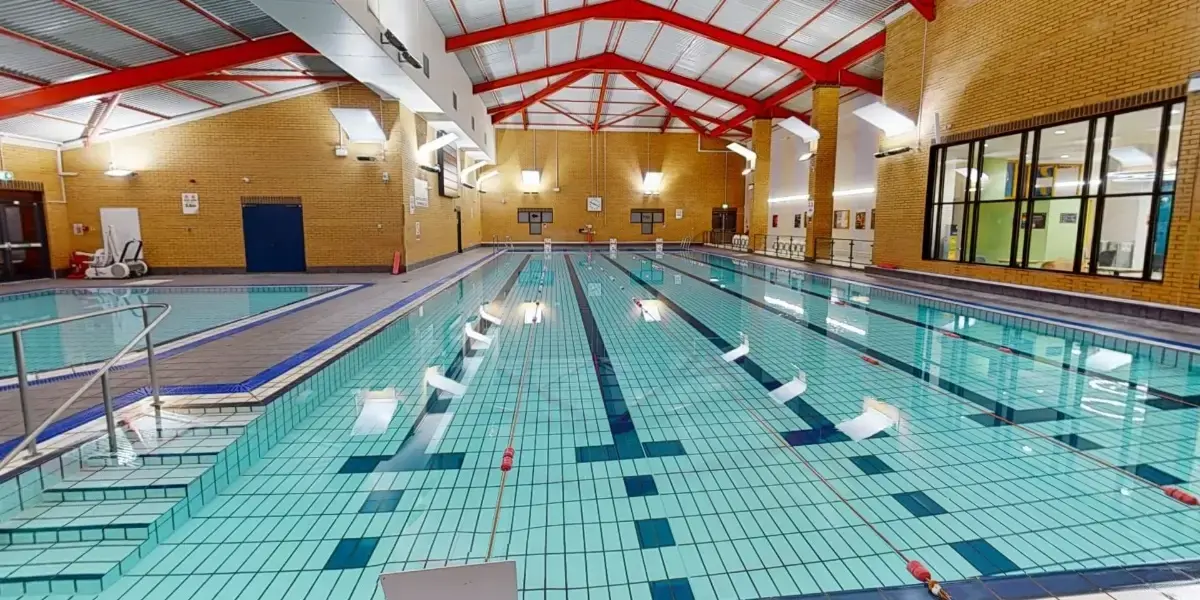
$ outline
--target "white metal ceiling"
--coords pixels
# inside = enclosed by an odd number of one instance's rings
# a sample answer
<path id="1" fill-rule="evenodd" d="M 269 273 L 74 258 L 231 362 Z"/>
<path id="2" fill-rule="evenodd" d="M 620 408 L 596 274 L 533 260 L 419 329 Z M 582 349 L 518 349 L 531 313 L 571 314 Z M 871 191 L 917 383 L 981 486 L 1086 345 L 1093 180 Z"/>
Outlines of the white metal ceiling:
<path id="1" fill-rule="evenodd" d="M 761 101 L 804 75 L 787 64 L 730 47 L 668 25 L 643 21 L 620 22 L 592 20 L 489 43 L 459 53 L 460 62 L 476 84 L 609 52 Z M 828 61 L 882 30 L 884 19 L 908 8 L 897 0 L 647 0 L 652 4 L 790 51 Z M 526 20 L 582 6 L 586 0 L 424 0 L 447 37 Z M 552 122 L 575 128 L 594 123 L 599 75 L 590 76 L 550 96 L 558 108 L 577 118 L 578 122 L 538 103 L 529 107 L 529 125 Z M 742 107 L 683 86 L 644 77 L 667 99 L 681 107 L 715 118 L 729 118 Z M 551 84 L 548 78 L 483 94 L 485 103 L 492 107 L 517 102 Z M 882 78 L 883 60 L 882 52 L 854 66 L 851 71 L 874 79 Z M 666 111 L 627 118 L 621 126 L 662 128 Z M 601 114 L 618 113 L 630 106 L 619 104 L 626 96 L 607 93 Z M 507 118 L 502 124 L 524 125 L 520 114 Z M 639 102 L 654 103 L 653 98 L 638 90 Z M 621 77 L 611 77 L 609 82 L 634 87 Z M 671 119 L 670 128 L 684 128 L 679 119 Z M 805 105 L 805 101 L 797 98 L 784 106 Z"/>
<path id="2" fill-rule="evenodd" d="M 281 26 L 247 0 L 191 0 L 208 15 L 179 0 L 0 0 L 0 98 L 56 83 L 97 75 L 113 70 L 155 62 L 286 32 Z M 110 115 L 103 131 L 114 131 L 307 87 L 318 87 L 312 80 L 268 81 L 253 83 L 230 81 L 183 81 L 123 92 L 118 106 Z M 77 140 L 100 103 L 93 100 L 54 107 L 0 122 L 0 132 L 59 142 Z M 345 75 L 339 68 L 319 56 L 294 56 L 244 66 L 227 74 Z"/>

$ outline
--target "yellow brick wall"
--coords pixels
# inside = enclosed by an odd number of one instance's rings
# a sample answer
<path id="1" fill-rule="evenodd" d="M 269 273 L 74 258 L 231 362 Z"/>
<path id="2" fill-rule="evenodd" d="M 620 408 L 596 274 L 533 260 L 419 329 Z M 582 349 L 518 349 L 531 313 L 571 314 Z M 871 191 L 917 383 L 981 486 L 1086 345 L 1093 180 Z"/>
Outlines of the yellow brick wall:
<path id="1" fill-rule="evenodd" d="M 383 102 L 366 88 L 355 85 L 333 89 L 64 152 L 64 169 L 80 173 L 67 181 L 69 222 L 87 224 L 92 230 L 84 236 L 71 236 L 71 247 L 88 250 L 100 245 L 99 208 L 104 207 L 138 207 L 148 262 L 153 266 L 242 268 L 245 264 L 240 198 L 244 196 L 298 196 L 302 198 L 308 267 L 390 267 L 394 251 L 403 250 L 408 265 L 455 251 L 453 201 L 436 195 L 436 175 L 416 169 L 416 145 L 424 138 L 425 122 L 396 102 Z M 389 134 L 387 145 L 350 144 L 350 158 L 334 157 L 340 129 L 328 109 L 337 106 L 371 109 Z M 407 214 L 414 176 L 431 181 L 430 206 Z M 182 215 L 180 193 L 194 192 L 200 195 L 199 215 Z M 110 160 L 137 171 L 137 177 L 123 179 L 103 176 Z M 464 213 L 464 246 L 479 225 Z M 422 221 L 422 240 L 411 235 L 416 221 Z M 377 162 L 361 162 L 355 156 L 376 156 Z"/>
<path id="2" fill-rule="evenodd" d="M 936 21 L 928 24 L 914 12 L 888 25 L 884 99 L 888 105 L 918 119 L 921 133 L 919 150 L 879 160 L 875 261 L 925 271 L 1154 302 L 1200 307 L 1200 230 L 1196 178 L 1200 160 L 1200 95 L 1191 95 L 1186 113 L 1181 150 L 1177 197 L 1164 282 L 1156 283 L 921 260 L 926 180 L 935 113 L 939 114 L 943 135 L 962 133 L 1178 85 L 1200 66 L 1200 0 L 1166 0 L 1149 4 L 1116 0 L 1008 0 L 1002 1 L 938 0 Z"/>
<path id="3" fill-rule="evenodd" d="M 43 187 L 43 204 L 52 268 L 59 269 L 66 268 L 72 251 L 67 206 L 63 199 L 62 188 L 57 174 L 56 151 L 52 150 L 0 143 L 1 170 L 13 171 L 15 180 L 41 183 Z"/>
<path id="4" fill-rule="evenodd" d="M 585 241 L 578 229 L 589 223 L 595 227 L 597 243 L 615 237 L 621 241 L 652 241 L 658 237 L 673 241 L 690 235 L 695 239 L 711 228 L 711 211 L 726 202 L 742 216 L 744 204 L 742 168 L 745 160 L 726 151 L 698 152 L 696 135 L 629 132 L 613 132 L 497 130 L 497 176 L 483 182 L 485 194 L 481 194 L 483 240 L 490 241 L 492 236 L 511 236 L 513 241 L 539 241 L 546 236 L 559 241 Z M 517 222 L 517 208 L 552 207 L 555 221 L 544 228 L 543 235 L 530 235 L 527 224 Z M 643 235 L 639 224 L 630 223 L 630 211 L 635 208 L 664 209 L 664 226 L 656 226 L 654 235 Z M 642 195 L 642 176 L 647 169 L 664 172 L 662 192 L 657 196 Z M 540 194 L 524 194 L 521 185 L 521 169 L 534 169 L 536 140 L 536 165 L 541 173 Z M 604 212 L 586 212 L 586 198 L 591 195 L 602 196 Z M 675 219 L 676 208 L 684 210 L 683 219 Z"/>

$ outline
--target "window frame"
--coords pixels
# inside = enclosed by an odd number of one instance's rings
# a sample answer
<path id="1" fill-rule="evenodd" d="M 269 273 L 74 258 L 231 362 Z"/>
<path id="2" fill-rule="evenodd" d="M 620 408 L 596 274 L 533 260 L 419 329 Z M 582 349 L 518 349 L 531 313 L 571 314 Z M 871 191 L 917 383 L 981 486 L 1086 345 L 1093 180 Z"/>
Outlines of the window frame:
<path id="1" fill-rule="evenodd" d="M 630 223 L 641 225 L 641 235 L 654 235 L 654 225 L 665 225 L 665 209 L 658 208 L 656 209 L 636 208 L 631 210 L 630 215 Z M 643 219 L 643 215 L 650 215 L 651 217 L 649 221 Z"/>
<path id="2" fill-rule="evenodd" d="M 542 225 L 554 222 L 552 208 L 529 207 L 529 208 L 517 208 L 517 222 L 520 224 L 528 224 L 529 228 L 529 235 L 542 235 Z M 536 214 L 536 218 L 532 217 Z"/>
<path id="3" fill-rule="evenodd" d="M 1166 190 L 1164 184 L 1173 107 L 1181 107 L 1186 117 L 1188 98 L 1182 97 L 1099 114 L 1085 118 L 1060 121 L 1017 130 L 930 146 L 927 176 L 922 251 L 923 260 L 965 263 L 982 266 L 1076 275 L 1087 275 L 1131 281 L 1161 283 L 1166 279 L 1167 247 L 1163 250 L 1161 270 L 1154 271 L 1160 207 L 1169 199 L 1171 216 L 1164 235 L 1168 237 L 1177 213 L 1177 189 Z M 1149 110 L 1159 110 L 1154 179 L 1150 190 L 1108 194 L 1108 175 L 1115 121 L 1119 116 Z M 1143 252 L 1141 271 L 1136 277 L 1099 273 L 1099 253 L 1106 200 L 1129 198 L 1148 195 L 1152 199 Z M 1041 157 L 1042 131 L 1081 123 L 1088 124 L 1079 192 L 1068 196 L 1035 197 L 1037 170 L 1042 162 L 1053 163 L 1052 157 Z M 1045 269 L 1030 266 L 1034 213 L 1037 202 L 1074 201 L 1078 203 L 1072 268 L 1068 270 Z M 983 145 L 989 141 L 1020 135 L 1013 198 L 984 200 L 980 176 L 983 171 Z M 981 205 L 1011 201 L 1013 212 L 1008 264 L 976 262 Z M 941 232 L 943 207 L 961 204 L 966 212 L 959 234 L 960 244 L 956 259 L 943 258 Z M 967 151 L 967 172 L 962 203 L 955 202 L 954 195 L 944 200 L 949 150 L 964 145 Z M 1087 260 L 1084 260 L 1084 244 L 1089 232 Z M 1100 183 L 1093 191 L 1091 183 L 1094 174 Z M 1021 214 L 1030 214 L 1022 224 Z M 1103 136 L 1098 138 L 1102 124 Z"/>

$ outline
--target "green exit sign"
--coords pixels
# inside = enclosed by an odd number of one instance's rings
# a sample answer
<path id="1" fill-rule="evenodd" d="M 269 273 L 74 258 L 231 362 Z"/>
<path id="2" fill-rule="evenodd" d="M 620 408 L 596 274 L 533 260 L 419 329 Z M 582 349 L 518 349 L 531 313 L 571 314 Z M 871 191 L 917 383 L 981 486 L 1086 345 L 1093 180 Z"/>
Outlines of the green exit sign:
<path id="1" fill-rule="evenodd" d="M 0 171 L 0 181 L 10 181 L 14 180 L 14 176 L 13 172 L 9 171 Z"/>

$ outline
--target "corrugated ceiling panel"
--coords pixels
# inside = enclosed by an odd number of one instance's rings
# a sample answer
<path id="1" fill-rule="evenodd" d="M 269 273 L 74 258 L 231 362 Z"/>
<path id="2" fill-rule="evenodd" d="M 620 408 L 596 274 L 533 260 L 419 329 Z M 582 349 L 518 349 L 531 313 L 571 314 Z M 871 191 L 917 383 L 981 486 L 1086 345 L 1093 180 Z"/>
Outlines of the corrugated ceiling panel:
<path id="1" fill-rule="evenodd" d="M 848 37 L 819 56 L 820 59 L 827 61 L 851 49 L 871 36 L 885 28 L 877 22 L 866 26 Z"/>
<path id="2" fill-rule="evenodd" d="M 525 97 L 532 95 L 540 91 L 549 85 L 550 79 L 544 78 L 517 86 L 523 93 Z"/>
<path id="3" fill-rule="evenodd" d="M 737 108 L 737 105 L 720 99 L 713 98 L 702 107 L 698 112 L 712 116 L 717 117 Z"/>
<path id="4" fill-rule="evenodd" d="M 246 86 L 236 82 L 218 81 L 176 81 L 172 85 L 193 94 L 208 98 L 220 104 L 228 104 L 260 96 L 261 94 Z"/>
<path id="5" fill-rule="evenodd" d="M 91 117 L 99 101 L 87 101 L 60 105 L 39 111 L 41 113 L 83 124 L 87 123 Z"/>
<path id="6" fill-rule="evenodd" d="M 732 91 L 747 96 L 755 95 L 763 88 L 770 85 L 793 70 L 790 66 L 771 59 L 764 59 L 743 75 L 733 84 L 728 88 Z"/>
<path id="7" fill-rule="evenodd" d="M 425 3 L 434 17 L 442 31 L 446 36 L 459 35 L 464 33 L 457 20 L 450 0 L 425 0 Z"/>
<path id="8" fill-rule="evenodd" d="M 598 21 L 592 20 L 584 23 L 582 30 L 582 38 L 579 45 L 579 55 L 581 58 L 598 54 L 603 53 L 607 44 L 612 27 L 612 22 L 606 21 Z"/>
<path id="9" fill-rule="evenodd" d="M 573 86 L 560 90 L 550 97 L 556 101 L 563 100 L 575 102 L 580 101 L 589 101 L 593 99 L 596 90 L 590 89 L 584 89 Z"/>
<path id="10" fill-rule="evenodd" d="M 692 78 L 698 78 L 714 62 L 720 57 L 726 46 L 697 36 L 691 36 L 690 44 L 686 45 L 676 66 L 673 71 Z"/>
<path id="11" fill-rule="evenodd" d="M 498 0 L 504 4 L 505 14 L 509 23 L 523 21 L 544 15 L 542 0 Z"/>
<path id="12" fill-rule="evenodd" d="M 711 98 L 709 96 L 690 90 L 675 100 L 674 105 L 690 110 L 695 111 L 703 104 Z"/>
<path id="13" fill-rule="evenodd" d="M 493 80 L 511 75 L 516 73 L 511 48 L 506 39 L 477 46 L 475 50 L 476 56 L 480 59 L 486 79 Z"/>
<path id="14" fill-rule="evenodd" d="M 477 84 L 486 80 L 481 69 L 480 59 L 476 59 L 473 49 L 470 51 L 458 53 L 459 61 L 472 83 Z"/>
<path id="15" fill-rule="evenodd" d="M 689 0 L 675 3 L 674 11 L 697 20 L 706 21 L 720 3 L 720 0 Z"/>
<path id="16" fill-rule="evenodd" d="M 172 117 L 209 108 L 211 106 L 179 94 L 174 93 L 163 87 L 149 87 L 123 93 L 121 102 L 126 105 L 144 109 L 157 114 Z"/>
<path id="17" fill-rule="evenodd" d="M 512 86 L 495 91 L 500 104 L 508 104 L 519 101 L 523 99 L 520 88 L 517 86 Z"/>
<path id="18" fill-rule="evenodd" d="M 84 126 L 34 115 L 25 115 L 0 121 L 0 132 L 22 135 L 58 142 L 65 142 L 79 138 L 82 134 Z"/>
<path id="19" fill-rule="evenodd" d="M 650 42 L 659 28 L 658 23 L 644 22 L 628 22 L 625 26 L 616 49 L 617 53 L 630 58 L 636 61 L 640 61 L 647 50 Z"/>
<path id="20" fill-rule="evenodd" d="M 556 28 L 546 32 L 549 37 L 550 64 L 562 64 L 575 59 L 579 28 L 578 24 L 573 24 Z"/>
<path id="21" fill-rule="evenodd" d="M 661 69 L 668 69 L 689 44 L 695 40 L 696 36 L 672 27 L 663 27 L 659 33 L 646 57 L 643 62 Z"/>
<path id="22" fill-rule="evenodd" d="M 652 116 L 641 115 L 627 119 L 616 126 L 637 127 L 660 127 L 662 122 L 662 116 Z"/>
<path id="23" fill-rule="evenodd" d="M 108 131 L 113 131 L 136 126 L 160 120 L 152 116 L 133 110 L 119 106 L 110 114 L 104 129 Z"/>
<path id="24" fill-rule="evenodd" d="M 0 0 L 0 26 L 16 31 L 92 58 L 103 64 L 118 66 L 129 66 L 162 60 L 173 55 L 159 48 L 104 24 L 84 14 L 50 0 Z"/>
<path id="25" fill-rule="evenodd" d="M 773 0 L 729 0 L 724 3 L 711 20 L 711 24 L 735 33 L 740 33 L 746 30 L 756 18 L 769 8 Z"/>
<path id="26" fill-rule="evenodd" d="M 317 84 L 307 80 L 301 80 L 297 81 L 264 81 L 254 82 L 255 85 L 267 90 L 271 93 L 278 93 L 306 87 Z M 256 91 L 246 86 L 242 86 L 247 88 L 251 92 Z"/>
<path id="27" fill-rule="evenodd" d="M 785 87 L 799 77 L 798 73 L 794 72 L 776 82 L 768 86 L 755 96 L 756 99 L 762 100 Z"/>
<path id="28" fill-rule="evenodd" d="M 237 69 L 230 70 L 233 72 L 246 71 L 293 71 L 293 69 L 283 61 L 276 59 L 269 59 L 253 63 L 242 65 Z"/>
<path id="29" fill-rule="evenodd" d="M 522 124 L 522 116 L 519 112 L 506 118 L 500 121 L 498 124 L 518 125 Z"/>
<path id="30" fill-rule="evenodd" d="M 197 4 L 212 14 L 250 37 L 255 38 L 283 33 L 288 30 L 272 19 L 259 9 L 249 0 L 192 0 Z"/>
<path id="31" fill-rule="evenodd" d="M 71 78 L 75 78 L 97 74 L 105 71 L 84 63 L 7 36 L 0 36 L 0 55 L 4 68 L 50 82 Z"/>
<path id="32" fill-rule="evenodd" d="M 885 52 L 880 52 L 864 60 L 850 69 L 854 73 L 875 79 L 883 79 L 885 64 Z"/>
<path id="33" fill-rule="evenodd" d="M 316 55 L 293 55 L 288 57 L 289 61 L 300 66 L 306 70 L 318 74 L 341 75 L 345 72 L 333 62 L 324 56 Z"/>
<path id="34" fill-rule="evenodd" d="M 748 69 L 756 60 L 755 56 L 737 49 L 731 49 L 726 53 L 711 66 L 700 80 L 723 87 L 731 83 L 736 78 Z"/>
<path id="35" fill-rule="evenodd" d="M 552 13 L 579 7 L 583 5 L 583 0 L 548 0 L 548 10 Z M 600 2 L 594 0 L 588 3 L 591 4 L 599 4 Z"/>
<path id="36" fill-rule="evenodd" d="M 24 82 L 0 76 L 0 97 L 34 89 L 36 86 L 24 83 Z"/>
<path id="37" fill-rule="evenodd" d="M 640 90 L 623 90 L 609 89 L 608 101 L 615 102 L 651 103 L 655 101 L 647 94 Z"/>
<path id="38" fill-rule="evenodd" d="M 517 62 L 519 72 L 525 72 L 535 70 L 546 66 L 546 58 L 548 51 L 546 44 L 546 35 L 542 32 L 535 33 L 510 39 L 516 52 Z"/>
<path id="39" fill-rule="evenodd" d="M 571 85 L 581 87 L 592 87 L 597 88 L 601 85 L 602 75 L 599 73 L 591 73 Z"/>
<path id="40" fill-rule="evenodd" d="M 175 0 L 75 0 L 80 4 L 105 16 L 184 53 L 191 53 L 239 42 L 241 38 L 222 28 L 196 11 Z"/>
<path id="41" fill-rule="evenodd" d="M 800 113 L 805 113 L 811 110 L 812 106 L 811 104 L 812 98 L 811 91 L 806 91 L 796 96 L 782 105 L 785 107 Z"/>
<path id="42" fill-rule="evenodd" d="M 499 1 L 474 1 L 472 2 L 460 2 L 456 3 L 459 15 L 468 31 L 472 32 L 492 27 L 503 25 L 504 21 Z"/>
<path id="43" fill-rule="evenodd" d="M 747 33 L 752 37 L 774 45 L 778 45 L 791 35 L 825 6 L 829 4 L 829 0 L 782 0 L 761 20 Z"/>

